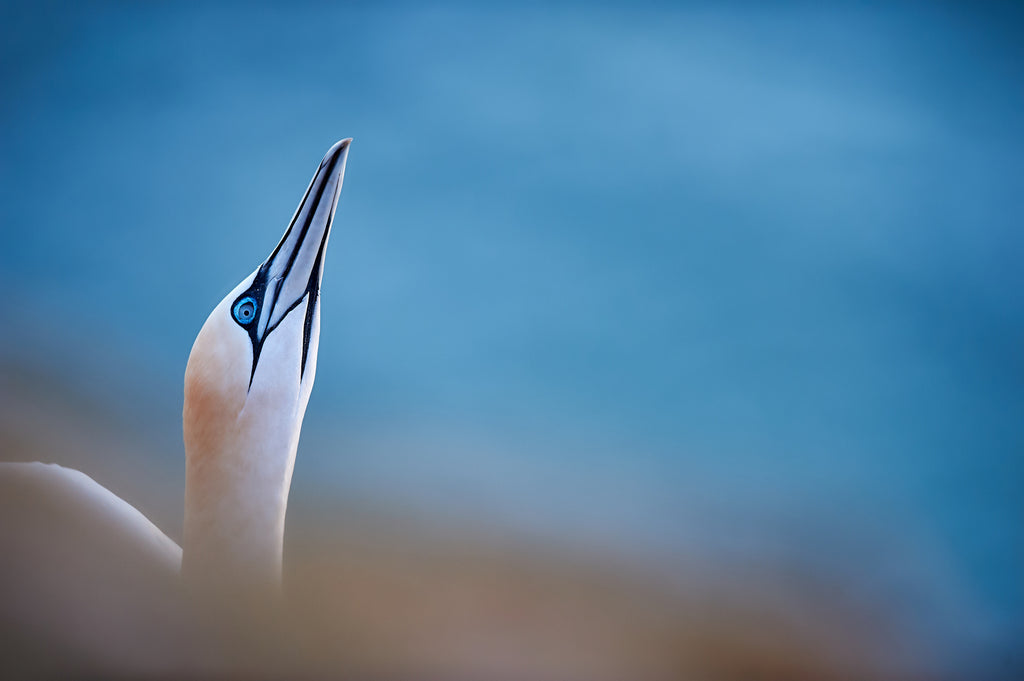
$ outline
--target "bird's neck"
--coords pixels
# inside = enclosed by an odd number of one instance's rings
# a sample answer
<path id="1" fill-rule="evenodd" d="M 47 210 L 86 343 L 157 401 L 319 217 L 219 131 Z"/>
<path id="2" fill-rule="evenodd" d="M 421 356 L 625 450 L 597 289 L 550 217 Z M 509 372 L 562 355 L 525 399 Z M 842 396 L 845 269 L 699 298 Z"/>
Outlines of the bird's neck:
<path id="1" fill-rule="evenodd" d="M 186 483 L 182 573 L 185 581 L 221 587 L 279 586 L 281 577 L 285 515 L 298 441 L 298 428 L 282 428 L 274 432 L 257 426 L 266 424 L 250 423 L 244 410 L 232 427 L 207 439 L 186 436 Z M 245 433 L 256 433 L 251 437 L 245 437 Z"/>

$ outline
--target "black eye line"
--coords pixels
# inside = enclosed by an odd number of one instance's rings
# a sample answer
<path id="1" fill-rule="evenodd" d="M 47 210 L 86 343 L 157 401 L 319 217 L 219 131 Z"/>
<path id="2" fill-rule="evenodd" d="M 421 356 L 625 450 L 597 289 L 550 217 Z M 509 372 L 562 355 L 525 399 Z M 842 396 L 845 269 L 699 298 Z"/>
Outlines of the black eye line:
<path id="1" fill-rule="evenodd" d="M 328 217 L 328 228 L 324 231 L 314 265 L 304 294 L 291 304 L 275 325 L 267 327 L 262 340 L 257 337 L 259 314 L 255 314 L 253 323 L 240 326 L 248 332 L 253 350 L 253 361 L 251 370 L 249 388 L 251 387 L 259 357 L 264 342 L 271 332 L 277 328 L 287 315 L 308 297 L 308 304 L 305 314 L 303 330 L 303 345 L 300 368 L 300 382 L 304 374 L 311 336 L 313 314 L 319 291 L 319 275 L 332 215 Z M 236 299 L 235 306 L 243 296 L 250 295 L 257 301 L 256 311 L 259 312 L 266 295 L 270 266 L 280 254 L 281 249 L 291 233 L 294 226 L 294 218 L 281 240 L 275 248 L 271 255 L 261 266 L 248 290 Z M 272 281 L 280 282 L 290 273 L 298 254 L 299 248 L 306 236 L 316 212 L 309 210 L 296 242 L 296 246 L 292 249 L 283 272 Z M 314 205 L 319 205 L 327 184 L 326 178 L 316 190 Z M 268 325 L 274 312 L 279 295 L 275 295 L 267 313 Z M 296 217 L 308 200 L 312 184 L 307 189 L 296 215 Z M 336 164 L 339 159 L 335 158 L 331 165 Z M 275 293 L 279 292 L 280 284 L 275 289 Z M 322 162 L 318 172 L 324 167 Z M 330 176 L 329 171 L 324 177 Z"/>
<path id="2" fill-rule="evenodd" d="M 250 375 L 249 389 L 252 384 L 263 343 L 258 337 L 259 313 L 265 295 L 270 261 L 266 261 L 260 268 L 254 278 L 252 285 L 237 298 L 232 306 L 232 315 L 234 319 L 234 309 L 244 298 L 249 297 L 253 298 L 255 308 L 252 320 L 244 324 L 235 319 L 241 328 L 246 331 L 249 336 L 253 352 L 253 357 Z"/>
<path id="3" fill-rule="evenodd" d="M 308 301 L 303 328 L 303 346 L 300 367 L 300 382 L 304 374 L 308 354 L 311 332 L 313 309 L 317 301 L 319 286 L 319 275 L 326 238 L 326 234 L 320 246 L 305 292 L 288 307 L 277 321 L 266 329 L 261 340 L 258 334 L 261 301 L 265 299 L 270 261 L 263 264 L 257 273 L 251 286 L 236 299 L 232 306 L 232 310 L 243 300 L 248 297 L 253 299 L 255 307 L 253 318 L 250 322 L 243 324 L 232 316 L 239 325 L 249 336 L 253 352 L 253 360 L 250 375 L 249 389 L 251 387 L 263 345 L 270 334 L 283 322 L 286 317 L 304 301 Z M 276 297 L 266 314 L 269 321 L 276 306 Z"/>

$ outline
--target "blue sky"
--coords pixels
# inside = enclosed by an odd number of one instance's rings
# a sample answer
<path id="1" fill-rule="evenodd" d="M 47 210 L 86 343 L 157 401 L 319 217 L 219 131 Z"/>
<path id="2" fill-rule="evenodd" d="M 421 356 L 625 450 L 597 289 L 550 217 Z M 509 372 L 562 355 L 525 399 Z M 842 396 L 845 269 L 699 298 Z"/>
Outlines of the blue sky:
<path id="1" fill-rule="evenodd" d="M 1020 16 L 1009 8 L 980 15 L 968 7 L 735 4 L 628 9 L 567 5 L 554 9 L 445 5 L 442 9 L 196 6 L 7 7 L 0 72 L 0 283 L 8 293 L 0 311 L 12 323 L 0 353 L 62 373 L 123 410 L 145 412 L 156 440 L 178 446 L 180 379 L 192 339 L 211 307 L 272 250 L 324 149 L 341 136 L 355 137 L 325 276 L 320 364 L 296 474 L 296 488 L 403 503 L 420 510 L 486 518 L 554 538 L 668 556 L 710 555 L 743 561 L 793 560 L 845 575 L 865 588 L 915 593 L 928 607 L 906 616 L 965 646 L 1009 640 L 1022 623 L 1020 536 L 1024 399 L 1022 233 L 1024 110 Z"/>

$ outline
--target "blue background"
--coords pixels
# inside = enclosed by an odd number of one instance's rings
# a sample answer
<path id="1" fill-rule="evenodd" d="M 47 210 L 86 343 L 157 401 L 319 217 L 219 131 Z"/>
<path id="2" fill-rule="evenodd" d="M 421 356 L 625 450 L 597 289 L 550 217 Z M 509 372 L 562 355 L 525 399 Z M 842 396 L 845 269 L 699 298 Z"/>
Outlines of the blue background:
<path id="1" fill-rule="evenodd" d="M 91 5 L 7 5 L 0 14 L 0 317 L 4 366 L 32 367 L 141 425 L 154 444 L 154 462 L 180 486 L 180 385 L 191 342 L 210 309 L 273 249 L 323 152 L 339 137 L 355 137 L 324 279 L 320 364 L 296 467 L 294 498 L 355 499 L 650 561 L 680 574 L 694 565 L 778 565 L 835 578 L 853 593 L 876 599 L 952 666 L 998 669 L 1019 641 L 1024 613 L 1021 492 L 1024 481 L 1024 230 L 1024 46 L 1021 15 L 1009 6 L 809 4 L 471 6 Z"/>

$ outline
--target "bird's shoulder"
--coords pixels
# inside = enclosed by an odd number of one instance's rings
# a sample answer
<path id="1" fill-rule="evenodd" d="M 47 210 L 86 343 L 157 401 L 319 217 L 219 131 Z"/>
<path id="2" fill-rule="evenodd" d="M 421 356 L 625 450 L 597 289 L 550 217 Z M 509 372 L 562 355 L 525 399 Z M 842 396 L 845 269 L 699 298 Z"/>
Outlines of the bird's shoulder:
<path id="1" fill-rule="evenodd" d="M 0 541 L 5 549 L 13 548 L 12 543 L 25 552 L 50 550 L 59 555 L 65 555 L 81 544 L 97 559 L 104 560 L 99 551 L 106 551 L 106 558 L 128 560 L 150 570 L 176 572 L 180 569 L 181 549 L 138 510 L 82 472 L 55 464 L 35 462 L 18 463 L 0 462 Z"/>
<path id="2" fill-rule="evenodd" d="M 133 668 L 147 669 L 155 661 L 173 660 L 163 642 L 174 640 L 187 628 L 180 626 L 179 594 L 180 548 L 138 510 L 82 472 L 54 464 L 32 463 L 0 463 L 0 631 L 11 644 L 0 655 L 0 668 L 13 663 L 53 675 L 84 662 L 120 669 Z"/>

